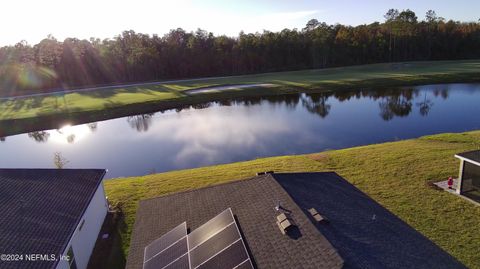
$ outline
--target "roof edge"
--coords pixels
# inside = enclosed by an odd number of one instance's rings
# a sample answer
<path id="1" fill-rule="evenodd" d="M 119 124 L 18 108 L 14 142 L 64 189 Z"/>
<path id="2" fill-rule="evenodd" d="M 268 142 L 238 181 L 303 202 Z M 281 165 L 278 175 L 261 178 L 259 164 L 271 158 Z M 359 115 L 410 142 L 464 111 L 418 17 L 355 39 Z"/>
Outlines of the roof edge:
<path id="1" fill-rule="evenodd" d="M 455 154 L 454 157 L 455 157 L 463 161 L 464 161 L 474 164 L 478 166 L 480 166 L 480 162 L 476 161 L 466 157 L 458 155 L 459 154 Z"/>
<path id="2" fill-rule="evenodd" d="M 89 199 L 89 203 L 83 208 L 82 212 L 77 219 L 75 223 L 76 223 L 74 227 L 69 234 L 67 242 L 63 245 L 61 254 L 65 253 L 65 251 L 71 240 L 86 211 L 88 208 L 93 197 L 97 191 L 100 185 L 102 184 L 107 171 L 106 169 L 67 169 L 70 170 L 101 170 L 102 172 L 96 185 L 95 191 L 91 193 Z M 58 264 L 59 260 L 57 259 L 53 264 L 52 268 L 53 268 Z M 103 226 L 103 221 L 102 224 Z"/>

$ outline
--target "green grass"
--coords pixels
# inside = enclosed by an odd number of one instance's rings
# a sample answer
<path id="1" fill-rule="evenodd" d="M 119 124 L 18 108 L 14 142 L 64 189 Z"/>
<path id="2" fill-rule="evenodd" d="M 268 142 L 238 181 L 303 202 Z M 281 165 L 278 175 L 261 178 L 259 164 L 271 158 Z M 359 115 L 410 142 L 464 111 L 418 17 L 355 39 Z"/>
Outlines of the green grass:
<path id="1" fill-rule="evenodd" d="M 236 163 L 156 174 L 147 176 L 107 180 L 105 184 L 107 194 L 111 202 L 119 204 L 125 213 L 125 228 L 122 232 L 123 250 L 127 253 L 137 205 L 139 200 L 184 190 L 198 188 L 253 176 L 256 172 L 271 170 L 279 172 L 334 171 L 356 186 L 466 265 L 471 268 L 480 268 L 480 255 L 478 251 L 480 244 L 480 207 L 452 194 L 432 188 L 428 183 L 432 181 L 439 181 L 458 173 L 458 160 L 453 157 L 454 153 L 480 148 L 480 131 L 466 133 L 434 135 L 416 139 L 338 150 L 306 155 L 274 157 Z"/>
<path id="2" fill-rule="evenodd" d="M 207 101 L 222 98 L 228 98 L 244 94 L 248 95 L 255 92 L 277 94 L 295 91 L 314 91 L 335 90 L 349 88 L 413 85 L 435 83 L 457 82 L 480 81 L 480 60 L 460 61 L 414 62 L 401 64 L 397 63 L 379 64 L 322 69 L 272 73 L 211 79 L 188 80 L 172 83 L 162 83 L 131 87 L 121 87 L 113 89 L 100 89 L 93 91 L 77 93 L 70 93 L 63 96 L 53 96 L 35 97 L 10 101 L 0 100 L 0 120 L 35 118 L 41 116 L 57 115 L 66 116 L 71 113 L 104 111 L 114 108 L 122 108 L 129 109 L 130 105 L 143 104 L 154 105 L 161 108 L 168 101 L 168 107 L 192 102 Z M 227 92 L 205 93 L 200 97 L 194 97 L 186 93 L 187 90 L 223 85 L 250 84 L 271 83 L 277 87 L 258 89 L 239 89 Z"/>

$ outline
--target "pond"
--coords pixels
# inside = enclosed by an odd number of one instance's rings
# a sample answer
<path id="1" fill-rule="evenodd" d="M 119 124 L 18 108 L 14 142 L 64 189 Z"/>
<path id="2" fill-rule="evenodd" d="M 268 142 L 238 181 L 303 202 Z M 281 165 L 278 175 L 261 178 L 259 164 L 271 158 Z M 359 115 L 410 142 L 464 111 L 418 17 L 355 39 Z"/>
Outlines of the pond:
<path id="1" fill-rule="evenodd" d="M 480 84 L 445 84 L 378 90 L 364 90 L 318 94 L 299 94 L 239 99 L 208 103 L 149 114 L 139 115 L 74 126 L 66 126 L 60 129 L 40 131 L 0 138 L 0 167 L 9 168 L 54 168 L 54 155 L 59 152 L 68 162 L 65 168 L 108 168 L 107 178 L 141 175 L 158 172 L 240 161 L 269 156 L 310 153 L 333 149 L 418 137 L 423 135 L 447 132 L 461 132 L 480 128 Z"/>

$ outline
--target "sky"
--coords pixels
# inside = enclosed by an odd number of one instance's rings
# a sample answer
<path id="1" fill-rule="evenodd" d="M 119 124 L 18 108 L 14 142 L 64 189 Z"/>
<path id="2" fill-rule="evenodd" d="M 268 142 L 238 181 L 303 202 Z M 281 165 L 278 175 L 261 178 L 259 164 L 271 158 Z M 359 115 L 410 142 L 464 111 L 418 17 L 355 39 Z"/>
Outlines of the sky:
<path id="1" fill-rule="evenodd" d="M 303 28 L 308 20 L 313 18 L 329 24 L 339 23 L 349 25 L 366 24 L 384 20 L 383 16 L 389 8 L 412 9 L 422 20 L 426 11 L 432 9 L 436 11 L 437 15 L 449 19 L 463 21 L 479 21 L 480 1 L 472 0 L 424 0 L 420 1 L 408 0 L 331 0 L 327 1 L 319 0 L 314 1 L 294 0 L 240 0 L 236 1 L 220 0 L 113 0 L 0 0 L 0 46 L 13 45 L 23 39 L 33 45 L 51 34 L 60 41 L 68 37 L 87 39 L 91 37 L 103 38 L 111 38 L 126 30 L 133 30 L 140 33 L 162 35 L 175 28 L 182 28 L 188 31 L 194 31 L 199 28 L 212 32 L 217 35 L 237 36 L 241 30 L 248 33 L 266 30 L 279 31 L 285 28 Z"/>

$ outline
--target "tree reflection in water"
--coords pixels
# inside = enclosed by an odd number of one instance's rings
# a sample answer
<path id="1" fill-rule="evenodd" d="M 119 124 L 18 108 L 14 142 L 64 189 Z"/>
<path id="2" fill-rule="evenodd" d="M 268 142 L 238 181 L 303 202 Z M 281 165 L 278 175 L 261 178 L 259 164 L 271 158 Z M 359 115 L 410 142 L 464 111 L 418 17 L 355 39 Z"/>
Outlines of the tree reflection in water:
<path id="1" fill-rule="evenodd" d="M 173 109 L 161 110 L 157 112 L 163 113 L 167 111 L 178 113 L 185 109 L 205 109 L 215 105 L 220 106 L 253 106 L 265 104 L 265 102 L 271 105 L 280 105 L 290 110 L 295 110 L 298 106 L 302 106 L 305 110 L 322 118 L 326 118 L 329 115 L 332 108 L 332 103 L 328 100 L 342 102 L 351 100 L 353 98 L 358 100 L 367 98 L 377 102 L 380 110 L 379 116 L 385 121 L 389 121 L 396 117 L 407 117 L 412 111 L 412 104 L 415 98 L 419 99 L 420 90 L 412 88 L 408 89 L 404 88 L 391 88 L 389 89 L 366 90 L 344 91 L 317 93 L 298 93 L 282 95 L 277 95 L 235 98 L 212 102 L 189 105 L 183 105 Z M 147 132 L 153 122 L 153 115 L 156 113 L 149 113 L 140 115 L 128 116 L 127 121 L 130 127 L 140 132 Z M 425 117 L 429 114 L 433 105 L 433 101 L 427 98 L 427 92 L 422 99 L 415 103 L 419 110 L 420 115 Z M 28 136 L 38 142 L 47 142 L 51 133 L 44 131 L 30 132 Z M 445 99 L 449 97 L 448 89 L 439 90 L 435 89 L 430 93 L 437 97 L 439 96 Z M 64 134 L 68 143 L 73 143 L 78 140 L 76 134 Z M 95 122 L 86 124 L 90 132 L 95 132 L 99 125 Z M 6 138 L 0 138 L 0 142 L 4 142 Z"/>
<path id="2" fill-rule="evenodd" d="M 152 118 L 155 113 L 148 113 L 150 114 L 146 114 L 131 116 L 127 117 L 127 121 L 132 128 L 137 130 L 139 132 L 144 132 L 148 131 L 149 128 L 152 123 Z"/>
<path id="3" fill-rule="evenodd" d="M 75 141 L 76 136 L 75 134 L 71 134 L 67 136 L 66 139 L 69 144 L 73 144 Z"/>
<path id="4" fill-rule="evenodd" d="M 328 94 L 306 94 L 302 99 L 302 104 L 306 109 L 306 110 L 310 112 L 318 115 L 322 118 L 324 118 L 328 115 L 331 108 L 330 104 L 326 103 L 329 96 Z"/>
<path id="5" fill-rule="evenodd" d="M 449 96 L 449 94 L 448 89 L 444 89 L 440 90 L 436 89 L 435 91 L 434 89 L 434 93 L 433 91 L 435 97 L 441 96 L 443 99 L 447 99 Z"/>
<path id="6" fill-rule="evenodd" d="M 49 133 L 45 131 L 35 131 L 37 132 L 32 132 L 28 133 L 28 137 L 33 139 L 37 142 L 39 142 L 43 143 L 47 142 L 49 137 L 50 137 L 50 133 Z"/>
<path id="7" fill-rule="evenodd" d="M 87 125 L 91 132 L 93 132 L 97 131 L 98 127 L 98 123 L 96 122 L 92 123 L 88 123 Z"/>
<path id="8" fill-rule="evenodd" d="M 212 105 L 227 106 L 237 105 L 238 106 L 255 106 L 267 102 L 272 105 L 280 104 L 288 109 L 294 109 L 299 105 L 303 106 L 308 112 L 318 115 L 322 118 L 327 118 L 333 106 L 327 101 L 331 97 L 340 102 L 348 101 L 354 98 L 358 100 L 364 98 L 368 98 L 378 102 L 381 118 L 386 121 L 392 120 L 395 117 L 407 117 L 412 111 L 412 103 L 414 99 L 420 95 L 420 90 L 411 88 L 410 89 L 402 88 L 386 88 L 388 89 L 342 91 L 321 93 L 298 93 L 282 95 L 259 96 L 230 99 L 212 102 L 189 105 L 183 105 L 174 109 L 178 113 L 185 109 L 203 109 L 211 107 Z M 132 128 L 140 132 L 147 132 L 152 122 L 152 118 L 153 113 L 127 117 L 127 120 Z M 416 104 L 422 116 L 427 116 L 433 106 L 433 102 L 428 99 L 426 93 L 424 99 Z M 448 98 L 448 90 L 433 90 L 434 96 L 440 96 L 445 99 Z M 162 110 L 158 112 L 163 113 L 168 110 Z"/>
<path id="9" fill-rule="evenodd" d="M 433 103 L 431 100 L 427 99 L 427 94 L 425 93 L 424 99 L 423 101 L 416 104 L 419 108 L 419 111 L 421 116 L 427 116 L 430 110 L 433 105 Z"/>
<path id="10" fill-rule="evenodd" d="M 403 96 L 395 96 L 393 97 L 388 97 L 383 101 L 379 102 L 380 111 L 380 115 L 384 121 L 388 121 L 394 118 L 395 116 L 400 117 L 405 117 L 409 115 L 412 110 L 412 104 L 411 99 Z"/>

